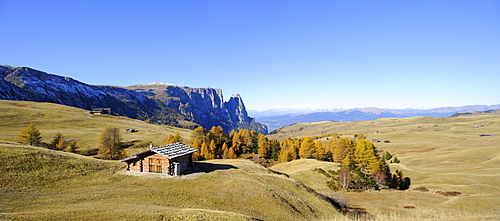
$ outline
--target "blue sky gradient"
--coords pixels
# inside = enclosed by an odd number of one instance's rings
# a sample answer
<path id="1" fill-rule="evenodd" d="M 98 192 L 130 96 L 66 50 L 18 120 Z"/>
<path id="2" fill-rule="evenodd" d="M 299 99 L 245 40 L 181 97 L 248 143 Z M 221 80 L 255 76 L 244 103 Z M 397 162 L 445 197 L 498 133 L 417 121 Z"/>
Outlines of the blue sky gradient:
<path id="1" fill-rule="evenodd" d="M 455 106 L 478 104 L 500 104 L 500 0 L 471 1 L 455 0 L 425 1 L 199 1 L 44 1 L 0 0 L 0 42 L 1 46 L 0 63 L 12 66 L 25 66 L 64 76 L 68 76 L 87 83 L 125 86 L 159 81 L 188 86 L 222 88 L 226 100 L 231 94 L 240 93 L 248 109 L 290 108 L 299 107 L 322 108 L 343 108 L 366 107 L 395 108 Z"/>

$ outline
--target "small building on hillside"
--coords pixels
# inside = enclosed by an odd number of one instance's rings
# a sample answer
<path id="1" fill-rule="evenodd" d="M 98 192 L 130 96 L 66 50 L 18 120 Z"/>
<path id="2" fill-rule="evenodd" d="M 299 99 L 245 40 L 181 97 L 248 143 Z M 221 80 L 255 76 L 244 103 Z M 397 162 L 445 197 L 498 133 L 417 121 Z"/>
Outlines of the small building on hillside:
<path id="1" fill-rule="evenodd" d="M 128 171 L 142 172 L 161 173 L 173 176 L 181 175 L 186 173 L 193 167 L 192 160 L 192 154 L 198 150 L 182 143 L 175 143 L 167 145 L 156 147 L 151 146 L 150 149 L 142 151 L 120 161 L 122 162 L 126 162 Z"/>
<path id="2" fill-rule="evenodd" d="M 92 114 L 111 114 L 111 108 L 91 108 L 93 109 L 89 112 Z"/>

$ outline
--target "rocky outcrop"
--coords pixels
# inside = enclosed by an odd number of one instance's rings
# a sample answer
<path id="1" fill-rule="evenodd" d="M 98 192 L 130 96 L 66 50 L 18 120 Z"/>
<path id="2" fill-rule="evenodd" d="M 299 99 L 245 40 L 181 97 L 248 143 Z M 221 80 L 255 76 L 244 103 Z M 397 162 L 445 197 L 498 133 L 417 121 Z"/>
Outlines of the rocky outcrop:
<path id="1" fill-rule="evenodd" d="M 249 117 L 240 95 L 233 96 L 227 103 L 223 101 L 222 90 L 210 88 L 193 88 L 160 83 L 156 83 L 145 85 L 137 85 L 128 87 L 102 86 L 89 85 L 70 78 L 51 74 L 25 67 L 17 68 L 6 66 L 0 66 L 0 99 L 11 100 L 19 100 L 56 103 L 89 110 L 96 107 L 112 108 L 113 112 L 120 115 L 138 119 L 149 119 L 152 123 L 167 124 L 174 126 L 184 126 L 178 121 L 190 121 L 196 123 L 186 127 L 192 127 L 198 124 L 208 129 L 214 126 L 222 126 L 226 132 L 235 129 L 254 129 L 262 133 L 267 133 L 267 126 L 257 123 L 254 119 Z"/>
<path id="2" fill-rule="evenodd" d="M 198 123 L 209 130 L 213 126 L 221 126 L 227 132 L 233 129 L 244 129 L 255 130 L 261 133 L 267 133 L 267 126 L 256 122 L 254 118 L 249 117 L 241 97 L 237 94 L 232 96 L 227 102 L 224 102 L 222 91 L 221 89 L 207 88 L 193 88 L 182 86 L 178 86 L 161 83 L 143 85 L 134 85 L 127 88 L 139 92 L 146 93 L 150 98 L 154 98 L 160 101 L 167 107 L 177 110 L 190 120 Z"/>

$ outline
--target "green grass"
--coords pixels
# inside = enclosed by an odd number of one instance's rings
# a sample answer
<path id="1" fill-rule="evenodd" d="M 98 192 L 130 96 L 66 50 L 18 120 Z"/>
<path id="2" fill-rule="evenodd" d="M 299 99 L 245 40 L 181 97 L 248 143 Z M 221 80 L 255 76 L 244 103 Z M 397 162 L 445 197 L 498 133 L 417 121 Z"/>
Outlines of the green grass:
<path id="1" fill-rule="evenodd" d="M 0 200 L 0 219 L 13 220 L 191 220 L 249 220 L 253 219 L 272 220 L 346 220 L 346 218 L 337 212 L 332 206 L 309 193 L 296 184 L 294 180 L 278 175 L 259 165 L 247 160 L 214 160 L 196 163 L 195 168 L 204 174 L 195 179 L 188 179 L 188 176 L 176 178 L 161 178 L 157 176 L 134 176 L 120 174 L 124 171 L 125 163 L 100 160 L 78 155 L 2 141 L 0 145 Z"/>
<path id="2" fill-rule="evenodd" d="M 172 134 L 178 133 L 184 138 L 185 142 L 189 142 L 191 130 L 159 125 L 149 124 L 142 121 L 128 118 L 109 115 L 90 115 L 89 111 L 72 107 L 50 103 L 0 100 L 0 139 L 17 142 L 21 130 L 27 127 L 28 123 L 33 123 L 40 130 L 44 142 L 50 143 L 57 132 L 61 132 L 66 138 L 76 139 L 82 150 L 99 147 L 99 136 L 106 127 L 111 126 L 119 127 L 124 141 L 135 141 L 152 142 L 156 145 L 164 145 L 167 137 Z M 125 129 L 132 128 L 139 130 L 135 133 L 126 133 Z M 132 149 L 129 155 L 139 151 Z"/>
<path id="3" fill-rule="evenodd" d="M 352 204 L 365 208 L 381 220 L 398 220 L 402 219 L 411 220 L 419 219 L 440 220 L 498 219 L 500 214 L 500 115 L 466 115 L 461 117 L 451 118 L 421 117 L 401 119 L 382 119 L 371 121 L 349 122 L 329 122 L 303 123 L 285 127 L 282 132 L 271 136 L 275 138 L 315 136 L 330 133 L 339 133 L 350 136 L 357 133 L 366 134 L 368 139 L 390 140 L 390 143 L 375 143 L 379 150 L 388 151 L 400 159 L 401 163 L 391 165 L 392 170 L 401 169 L 405 175 L 410 177 L 412 182 L 410 189 L 423 186 L 431 191 L 426 193 L 409 190 L 403 192 L 386 190 L 358 193 L 339 193 L 329 192 L 326 186 L 316 185 L 317 192 L 332 196 L 336 194 L 348 196 Z M 318 167 L 324 167 L 324 163 L 299 162 L 273 166 L 274 170 L 291 174 L 290 177 L 300 180 L 319 180 L 314 171 L 305 168 Z M 462 195 L 455 197 L 437 195 L 435 191 L 460 191 Z M 414 210 L 402 209 L 408 205 L 417 206 Z M 491 134 L 491 137 L 479 137 L 479 134 Z M 323 141 L 328 142 L 324 136 Z"/>

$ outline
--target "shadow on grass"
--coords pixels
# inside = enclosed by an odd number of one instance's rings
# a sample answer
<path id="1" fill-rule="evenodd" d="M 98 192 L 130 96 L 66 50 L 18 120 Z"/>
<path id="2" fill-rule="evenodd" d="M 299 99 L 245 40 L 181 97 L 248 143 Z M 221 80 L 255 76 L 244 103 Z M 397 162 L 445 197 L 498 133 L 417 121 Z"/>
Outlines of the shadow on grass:
<path id="1" fill-rule="evenodd" d="M 217 164 L 205 162 L 193 162 L 194 170 L 194 172 L 203 172 L 207 173 L 219 170 L 237 169 L 239 168 L 232 165 L 226 164 Z"/>
<path id="2" fill-rule="evenodd" d="M 317 192 L 300 181 L 296 181 L 297 184 L 302 187 L 307 191 L 311 193 L 321 199 L 329 203 L 341 213 L 346 216 L 354 220 L 370 220 L 375 219 L 375 216 L 374 216 L 367 212 L 364 208 L 349 206 L 346 200 L 347 199 L 335 199 L 324 195 Z"/>

